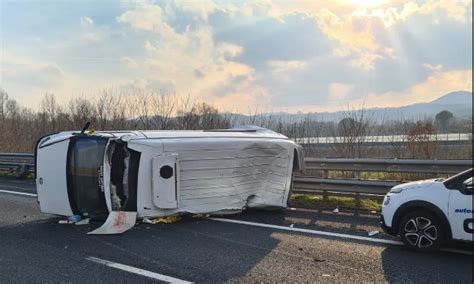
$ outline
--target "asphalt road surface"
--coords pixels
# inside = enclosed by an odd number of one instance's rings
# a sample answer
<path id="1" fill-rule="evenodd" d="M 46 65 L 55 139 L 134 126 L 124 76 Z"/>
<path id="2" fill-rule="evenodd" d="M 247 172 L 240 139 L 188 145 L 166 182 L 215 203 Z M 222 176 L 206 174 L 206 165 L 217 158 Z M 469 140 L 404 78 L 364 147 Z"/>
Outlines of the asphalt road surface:
<path id="1" fill-rule="evenodd" d="M 447 251 L 428 253 L 412 252 L 397 244 L 397 240 L 381 233 L 373 237 L 373 241 L 363 240 L 369 231 L 378 230 L 378 216 L 348 213 L 334 214 L 330 212 L 298 209 L 279 211 L 251 211 L 218 220 L 186 218 L 177 223 L 154 225 L 141 224 L 120 236 L 93 236 L 86 233 L 101 225 L 99 221 L 83 226 L 58 224 L 59 217 L 40 213 L 34 196 L 10 194 L 5 191 L 24 192 L 34 194 L 34 187 L 30 182 L 0 179 L 0 283 L 23 282 L 55 283 L 59 282 L 116 283 L 145 282 L 187 282 L 206 283 L 229 282 L 413 282 L 472 283 L 472 252 L 466 251 L 466 247 L 456 247 L 457 252 Z M 309 231 L 299 232 L 292 229 L 305 229 Z M 259 224 L 268 224 L 272 227 L 263 227 Z"/>

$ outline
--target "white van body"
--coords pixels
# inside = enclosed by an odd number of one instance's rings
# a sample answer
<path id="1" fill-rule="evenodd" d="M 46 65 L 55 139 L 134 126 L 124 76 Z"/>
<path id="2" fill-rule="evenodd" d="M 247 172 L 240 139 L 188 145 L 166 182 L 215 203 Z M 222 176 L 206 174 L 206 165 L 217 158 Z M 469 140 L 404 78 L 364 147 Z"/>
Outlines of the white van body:
<path id="1" fill-rule="evenodd" d="M 292 171 L 303 171 L 304 163 L 301 147 L 282 135 L 266 129 L 251 127 L 252 128 L 206 131 L 146 131 L 98 132 L 88 135 L 75 132 L 62 132 L 41 138 L 37 143 L 36 156 L 36 181 L 39 205 L 42 212 L 67 216 L 79 214 L 84 216 L 105 215 L 113 211 L 135 211 L 138 217 L 153 217 L 177 215 L 185 213 L 227 213 L 238 212 L 246 208 L 281 208 L 286 207 L 292 184 Z"/>
<path id="2" fill-rule="evenodd" d="M 391 235 L 399 235 L 404 243 L 409 247 L 420 250 L 436 248 L 444 242 L 451 240 L 466 241 L 473 241 L 474 226 L 473 209 L 473 185 L 472 181 L 473 169 L 469 169 L 447 179 L 433 179 L 407 183 L 398 185 L 392 188 L 389 193 L 385 196 L 382 207 L 382 228 Z"/>

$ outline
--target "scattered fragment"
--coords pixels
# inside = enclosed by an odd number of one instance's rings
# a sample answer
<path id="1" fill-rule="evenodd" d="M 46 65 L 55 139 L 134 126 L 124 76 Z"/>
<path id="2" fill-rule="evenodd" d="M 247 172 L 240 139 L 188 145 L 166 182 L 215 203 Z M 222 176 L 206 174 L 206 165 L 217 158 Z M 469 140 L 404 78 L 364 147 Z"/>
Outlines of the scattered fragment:
<path id="1" fill-rule="evenodd" d="M 288 210 L 292 210 L 293 211 L 297 209 L 292 207 L 291 207 L 289 208 L 288 209 Z"/>
<path id="2" fill-rule="evenodd" d="M 136 219 L 137 215 L 137 212 L 119 211 L 111 211 L 109 214 L 107 219 L 103 225 L 95 230 L 88 233 L 89 234 L 120 234 L 132 228 L 135 224 Z"/>
<path id="3" fill-rule="evenodd" d="M 370 213 L 374 214 L 378 213 L 374 210 L 373 209 Z"/>
<path id="4" fill-rule="evenodd" d="M 339 213 L 339 210 L 337 206 L 332 212 L 335 213 Z"/>
<path id="5" fill-rule="evenodd" d="M 332 275 L 328 274 L 322 274 L 323 277 L 330 277 Z"/>
<path id="6" fill-rule="evenodd" d="M 153 221 L 147 218 L 143 218 L 142 222 L 146 224 L 153 224 Z"/>
<path id="7" fill-rule="evenodd" d="M 75 223 L 80 221 L 83 218 L 79 215 L 72 215 L 74 216 L 69 216 L 68 219 L 68 221 L 72 222 L 70 223 Z"/>
<path id="8" fill-rule="evenodd" d="M 90 218 L 85 218 L 87 219 L 84 219 L 75 223 L 75 225 L 85 225 L 90 223 Z"/>
<path id="9" fill-rule="evenodd" d="M 150 224 L 156 224 L 163 223 L 167 224 L 176 222 L 181 220 L 181 217 L 179 216 L 170 216 L 166 217 L 160 217 L 149 219 L 152 223 Z"/>
<path id="10" fill-rule="evenodd" d="M 60 220 L 59 219 L 58 224 L 70 224 L 70 221 L 68 220 Z"/>
<path id="11" fill-rule="evenodd" d="M 370 231 L 368 234 L 369 236 L 373 236 L 379 234 L 379 231 L 375 230 L 374 231 Z"/>
<path id="12" fill-rule="evenodd" d="M 291 223 L 290 228 L 293 228 L 294 226 L 294 224 L 292 224 Z"/>

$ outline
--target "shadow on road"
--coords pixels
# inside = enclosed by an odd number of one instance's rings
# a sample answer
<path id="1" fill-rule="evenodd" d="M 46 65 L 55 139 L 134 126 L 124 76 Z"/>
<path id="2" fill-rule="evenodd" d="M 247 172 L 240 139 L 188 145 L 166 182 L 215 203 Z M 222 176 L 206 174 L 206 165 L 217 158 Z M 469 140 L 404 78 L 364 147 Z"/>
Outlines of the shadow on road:
<path id="1" fill-rule="evenodd" d="M 426 253 L 412 251 L 406 248 L 400 247 L 387 247 L 382 253 L 382 267 L 387 281 L 395 283 L 414 283 L 422 281 L 426 283 L 472 283 L 473 279 L 472 266 L 472 256 L 439 251 Z"/>
<path id="2" fill-rule="evenodd" d="M 37 282 L 81 282 L 92 279 L 90 273 L 83 270 L 91 265 L 85 258 L 92 256 L 187 280 L 198 282 L 223 282 L 244 276 L 273 250 L 280 241 L 271 237 L 272 232 L 267 230 L 255 230 L 250 235 L 247 227 L 228 224 L 220 224 L 210 221 L 186 218 L 175 224 L 149 225 L 141 224 L 122 235 L 106 236 L 95 236 L 86 234 L 102 224 L 97 222 L 82 226 L 57 224 L 57 218 L 50 219 L 8 226 L 0 228 L 0 241 L 2 248 L 0 259 L 0 282 L 19 281 L 33 279 Z M 117 273 L 116 269 L 100 267 L 104 274 Z M 101 272 L 97 272 L 96 279 L 102 279 Z M 62 273 L 55 274 L 51 271 L 62 271 Z M 91 266 L 101 266 L 96 263 Z"/>

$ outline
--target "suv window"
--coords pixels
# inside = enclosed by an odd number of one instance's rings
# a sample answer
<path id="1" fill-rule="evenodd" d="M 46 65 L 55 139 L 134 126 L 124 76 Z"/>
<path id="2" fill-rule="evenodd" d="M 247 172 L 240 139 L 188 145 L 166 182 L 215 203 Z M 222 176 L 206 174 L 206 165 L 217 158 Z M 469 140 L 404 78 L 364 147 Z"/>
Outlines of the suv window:
<path id="1" fill-rule="evenodd" d="M 470 193 L 465 191 L 465 190 L 469 184 L 472 188 L 472 179 L 473 171 L 474 170 L 470 169 L 466 171 L 465 171 L 450 178 L 445 181 L 444 180 L 444 185 L 449 189 L 455 190 L 459 190 L 464 193 L 467 194 L 472 194 L 472 189 Z"/>

